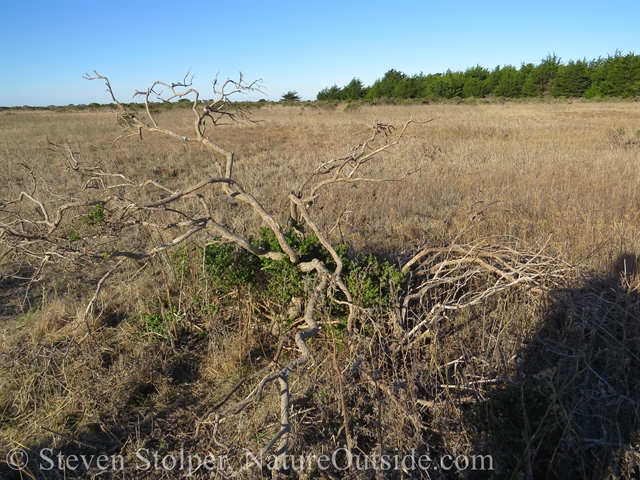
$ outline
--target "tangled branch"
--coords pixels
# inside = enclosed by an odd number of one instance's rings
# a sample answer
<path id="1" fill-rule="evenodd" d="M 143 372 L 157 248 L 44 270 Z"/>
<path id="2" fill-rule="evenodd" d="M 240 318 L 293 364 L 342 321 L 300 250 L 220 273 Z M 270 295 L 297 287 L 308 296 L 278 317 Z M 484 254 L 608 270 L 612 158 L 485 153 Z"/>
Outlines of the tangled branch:
<path id="1" fill-rule="evenodd" d="M 202 233 L 221 241 L 233 243 L 255 256 L 278 261 L 287 261 L 315 279 L 315 286 L 308 288 L 303 319 L 308 329 L 296 333 L 295 340 L 299 355 L 274 373 L 264 377 L 254 392 L 239 408 L 261 400 L 266 385 L 276 381 L 280 383 L 281 429 L 263 448 L 264 453 L 279 443 L 278 455 L 281 460 L 287 452 L 289 427 L 289 375 L 314 358 L 306 341 L 318 334 L 318 327 L 315 318 L 326 297 L 349 308 L 347 330 L 352 331 L 358 311 L 351 293 L 343 281 L 343 264 L 340 257 L 311 217 L 310 208 L 326 188 L 342 183 L 383 181 L 358 176 L 361 167 L 403 140 L 411 123 L 427 123 L 410 120 L 398 129 L 394 126 L 376 122 L 370 128 L 369 137 L 352 149 L 346 157 L 323 163 L 289 197 L 293 221 L 299 226 L 305 225 L 315 234 L 336 266 L 331 272 L 320 258 L 302 262 L 300 255 L 286 238 L 282 225 L 233 175 L 234 154 L 207 135 L 206 123 L 216 126 L 229 122 L 233 123 L 247 119 L 246 113 L 229 103 L 230 94 L 260 90 L 259 81 L 247 84 L 241 74 L 239 80 L 214 81 L 214 91 L 219 98 L 208 103 L 200 102 L 199 92 L 192 87 L 193 76 L 186 75 L 182 81 L 174 83 L 154 82 L 148 89 L 136 91 L 134 96 L 143 96 L 147 119 L 140 118 L 116 98 L 108 78 L 94 71 L 94 75 L 85 75 L 86 80 L 101 80 L 119 111 L 118 122 L 124 129 L 113 143 L 125 137 L 158 134 L 189 143 L 200 143 L 212 152 L 212 162 L 218 166 L 218 176 L 205 178 L 178 190 L 153 180 L 136 181 L 122 173 L 105 171 L 100 165 L 85 166 L 70 146 L 49 142 L 50 149 L 63 157 L 68 176 L 76 176 L 86 195 L 85 200 L 69 199 L 61 202 L 47 201 L 38 194 L 36 180 L 32 192 L 22 191 L 15 198 L 0 202 L 0 237 L 7 246 L 0 254 L 2 260 L 10 257 L 18 267 L 7 275 L 37 281 L 50 263 L 87 261 L 97 263 L 119 258 L 101 277 L 82 317 L 90 334 L 89 322 L 97 299 L 107 280 L 127 259 L 144 262 Z M 212 206 L 211 187 L 218 188 L 228 197 L 245 204 L 274 234 L 281 251 L 268 250 L 253 243 L 224 224 Z M 183 135 L 160 124 L 151 107 L 152 97 L 165 102 L 187 98 L 192 100 L 193 135 Z M 126 230 L 140 232 L 159 240 L 147 241 L 122 248 Z M 161 191 L 160 199 L 151 201 L 145 199 L 144 191 L 149 188 Z M 90 235 L 80 235 L 82 225 L 89 225 L 100 230 Z M 29 265 L 28 272 L 24 273 L 25 264 Z"/>
<path id="2" fill-rule="evenodd" d="M 428 247 L 421 250 L 402 266 L 401 271 L 409 275 L 411 282 L 411 290 L 402 299 L 399 322 L 404 332 L 404 340 L 410 343 L 422 332 L 426 331 L 448 311 L 465 309 L 477 304 L 505 290 L 524 284 L 531 291 L 545 292 L 560 285 L 572 267 L 556 258 L 542 254 L 544 247 L 534 252 L 523 251 L 502 242 L 484 240 L 471 245 L 451 245 L 447 247 Z M 421 313 L 417 315 L 410 315 L 410 311 L 417 304 Z M 412 324 L 416 317 L 420 320 Z"/>

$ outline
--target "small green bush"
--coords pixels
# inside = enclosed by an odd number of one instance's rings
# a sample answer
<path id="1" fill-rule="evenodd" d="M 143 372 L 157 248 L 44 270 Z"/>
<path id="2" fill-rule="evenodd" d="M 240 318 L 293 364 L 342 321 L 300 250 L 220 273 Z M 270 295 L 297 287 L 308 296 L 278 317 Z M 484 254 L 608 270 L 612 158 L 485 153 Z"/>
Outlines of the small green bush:
<path id="1" fill-rule="evenodd" d="M 287 261 L 276 261 L 265 258 L 262 261 L 262 271 L 267 274 L 266 294 L 277 301 L 288 302 L 294 297 L 304 296 L 303 274 L 298 268 Z M 286 241 L 299 253 L 302 263 L 316 258 L 325 260 L 329 255 L 321 245 L 316 235 L 304 235 L 300 225 L 295 226 L 284 230 Z M 260 237 L 258 245 L 265 250 L 276 252 L 283 252 L 274 234 L 270 229 L 263 227 L 260 231 Z"/>
<path id="2" fill-rule="evenodd" d="M 219 290 L 226 291 L 245 285 L 254 284 L 260 269 L 261 264 L 259 259 L 245 250 L 233 244 L 225 243 L 214 243 L 207 245 L 204 249 L 204 260 L 208 274 L 213 281 L 214 286 Z"/>
<path id="3" fill-rule="evenodd" d="M 222 294 L 241 287 L 251 288 L 259 295 L 280 304 L 286 305 L 295 297 L 301 298 L 306 295 L 305 284 L 306 274 L 300 271 L 299 267 L 286 260 L 277 261 L 269 258 L 259 258 L 234 244 L 214 242 L 203 248 L 183 246 L 172 253 L 171 257 L 176 274 L 183 276 L 190 274 L 190 257 L 198 255 L 201 263 L 203 254 L 208 285 L 215 291 Z M 394 295 L 406 286 L 406 279 L 397 267 L 384 258 L 371 254 L 356 260 L 350 260 L 348 256 L 349 245 L 339 244 L 333 247 L 343 263 L 343 279 L 357 305 L 364 308 L 376 308 L 387 309 Z M 316 259 L 323 261 L 328 269 L 333 272 L 337 267 L 333 258 L 322 245 L 315 234 L 304 234 L 301 224 L 283 230 L 286 240 L 299 254 L 302 262 L 306 262 Z M 270 228 L 262 227 L 253 243 L 266 251 L 283 253 L 278 241 Z M 345 307 L 334 303 L 331 307 L 333 313 L 339 317 L 346 314 Z"/>
<path id="4" fill-rule="evenodd" d="M 363 257 L 359 262 L 353 261 L 348 262 L 348 270 L 344 280 L 347 287 L 353 296 L 356 304 L 365 308 L 379 307 L 386 308 L 391 300 L 392 296 L 404 287 L 406 283 L 405 277 L 397 267 L 391 264 L 386 259 L 373 254 Z"/>
<path id="5" fill-rule="evenodd" d="M 85 223 L 91 225 L 95 225 L 99 223 L 104 220 L 105 216 L 104 205 L 103 203 L 97 203 L 89 212 L 85 218 Z"/>

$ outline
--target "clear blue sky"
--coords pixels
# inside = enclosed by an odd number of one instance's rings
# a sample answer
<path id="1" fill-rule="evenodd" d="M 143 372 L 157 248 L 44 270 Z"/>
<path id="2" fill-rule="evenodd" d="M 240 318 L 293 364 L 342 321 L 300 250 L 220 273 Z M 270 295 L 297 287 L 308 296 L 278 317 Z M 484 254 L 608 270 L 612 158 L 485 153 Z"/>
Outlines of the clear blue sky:
<path id="1" fill-rule="evenodd" d="M 211 82 L 219 70 L 221 78 L 236 77 L 241 70 L 250 81 L 261 77 L 268 100 L 279 100 L 283 92 L 295 89 L 303 99 L 314 99 L 318 91 L 335 83 L 341 87 L 357 76 L 368 86 L 392 68 L 411 74 L 463 70 L 478 64 L 488 68 L 509 64 L 519 67 L 522 62 L 536 64 L 553 52 L 563 61 L 595 58 L 616 52 L 640 54 L 640 0 L 573 1 L 567 0 L 531 1 L 433 1 L 427 0 L 397 1 L 209 0 L 198 1 L 0 0 L 0 105 L 61 105 L 111 101 L 100 83 L 82 80 L 83 73 L 95 70 L 109 77 L 119 99 L 129 101 L 134 89 L 146 89 L 154 80 L 179 81 L 189 69 L 198 75 L 193 84 L 201 90 L 205 99 L 212 97 Z"/>

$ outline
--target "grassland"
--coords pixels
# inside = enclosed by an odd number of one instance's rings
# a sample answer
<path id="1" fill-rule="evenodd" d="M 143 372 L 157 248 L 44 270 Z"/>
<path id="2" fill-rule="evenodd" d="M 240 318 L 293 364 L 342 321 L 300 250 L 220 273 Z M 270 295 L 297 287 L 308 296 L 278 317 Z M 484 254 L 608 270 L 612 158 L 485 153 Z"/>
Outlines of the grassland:
<path id="1" fill-rule="evenodd" d="M 393 302 L 366 309 L 357 336 L 333 327 L 329 311 L 322 334 L 313 341 L 317 363 L 295 381 L 291 450 L 299 454 L 325 452 L 348 445 L 361 452 L 418 450 L 432 456 L 493 454 L 495 471 L 430 471 L 431 478 L 610 478 L 638 474 L 640 333 L 637 264 L 640 242 L 640 111 L 636 102 L 534 101 L 391 106 L 357 105 L 267 105 L 250 109 L 251 118 L 260 122 L 217 127 L 210 135 L 236 155 L 235 177 L 284 224 L 290 211 L 287 196 L 318 164 L 343 155 L 362 139 L 373 120 L 401 125 L 409 118 L 433 122 L 412 125 L 405 140 L 366 167 L 365 176 L 387 181 L 328 188 L 315 205 L 314 218 L 333 244 L 348 244 L 350 259 L 374 252 L 398 264 L 425 246 L 481 245 L 491 257 L 501 250 L 541 252 L 567 273 L 538 290 L 514 289 L 438 319 L 416 340 L 405 346 L 393 331 Z M 240 286 L 220 294 L 196 274 L 174 275 L 165 268 L 176 256 L 134 265 L 112 278 L 102 294 L 93 334 L 88 337 L 80 319 L 102 273 L 67 263 L 35 284 L 9 279 L 10 264 L 3 265 L 0 304 L 0 452 L 19 446 L 34 452 L 46 447 L 69 454 L 104 453 L 132 458 L 140 447 L 171 454 L 181 450 L 227 455 L 237 463 L 244 447 L 257 451 L 277 430 L 277 397 L 221 421 L 214 406 L 244 378 L 234 395 L 245 397 L 279 354 L 276 345 L 298 327 L 282 314 L 288 307 Z M 159 135 L 119 139 L 115 112 L 0 112 L 0 199 L 5 202 L 35 188 L 40 200 L 56 204 L 94 194 L 69 172 L 68 163 L 48 142 L 70 146 L 77 161 L 122 174 L 140 183 L 150 179 L 176 190 L 215 173 L 209 150 Z M 213 196 L 220 222 L 245 235 L 256 235 L 261 223 L 241 209 Z M 191 128 L 190 110 L 158 111 L 157 121 L 186 134 Z M 20 473 L 26 477 L 92 476 L 98 472 L 43 471 L 31 463 Z M 200 261 L 180 250 L 187 271 L 196 273 Z M 95 226 L 84 223 L 78 236 L 100 235 Z M 348 478 L 376 478 L 380 471 L 352 472 Z M 337 478 L 317 470 L 304 473 L 310 478 Z M 148 188 L 141 194 L 154 201 L 160 192 Z M 248 478 L 267 476 L 266 470 L 242 473 Z M 148 478 L 172 478 L 167 472 L 155 471 Z M 0 465 L 0 476 L 19 475 Z M 409 478 L 396 470 L 384 478 Z M 427 314 L 414 307 L 415 322 Z M 415 478 L 428 478 L 424 472 L 414 472 Z M 352 365 L 364 365 L 359 375 Z"/>
<path id="2" fill-rule="evenodd" d="M 344 106 L 306 107 L 271 106 L 253 110 L 252 117 L 261 123 L 222 128 L 213 136 L 236 153 L 238 178 L 268 205 L 284 210 L 283 194 L 297 186 L 302 176 L 322 161 L 345 154 L 359 139 L 357 135 L 375 118 L 388 123 L 400 123 L 409 118 L 421 119 L 434 118 L 434 122 L 409 132 L 414 136 L 369 170 L 379 178 L 395 179 L 414 171 L 402 181 L 384 183 L 371 188 L 339 191 L 325 201 L 331 212 L 324 221 L 335 221 L 336 213 L 349 203 L 349 213 L 344 215 L 344 233 L 357 251 L 372 249 L 396 255 L 417 241 L 448 241 L 472 230 L 472 235 L 512 235 L 532 244 L 547 243 L 567 260 L 601 271 L 620 253 L 638 251 L 638 179 L 637 156 L 640 140 L 640 115 L 634 102 L 564 102 L 403 106 L 365 106 L 344 110 Z M 88 165 L 96 162 L 135 178 L 171 179 L 177 187 L 206 172 L 212 158 L 203 150 L 162 138 L 120 141 L 113 150 L 108 147 L 119 132 L 113 113 L 91 113 L 7 112 L 2 115 L 3 193 L 9 197 L 23 187 L 25 170 L 16 165 L 25 161 L 33 166 L 63 162 L 48 151 L 46 139 L 75 146 Z M 174 110 L 160 114 L 160 120 L 169 125 L 181 125 L 183 133 L 191 133 L 191 119 L 189 110 Z M 57 171 L 38 173 L 53 182 Z"/>

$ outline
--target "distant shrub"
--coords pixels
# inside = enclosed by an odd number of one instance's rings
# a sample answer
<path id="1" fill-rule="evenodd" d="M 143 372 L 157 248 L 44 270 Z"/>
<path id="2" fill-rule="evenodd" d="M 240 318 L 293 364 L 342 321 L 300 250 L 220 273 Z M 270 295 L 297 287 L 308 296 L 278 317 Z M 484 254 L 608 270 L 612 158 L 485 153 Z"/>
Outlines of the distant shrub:
<path id="1" fill-rule="evenodd" d="M 297 92 L 295 91 L 289 91 L 285 93 L 281 96 L 281 101 L 286 102 L 299 102 L 301 99 Z"/>

